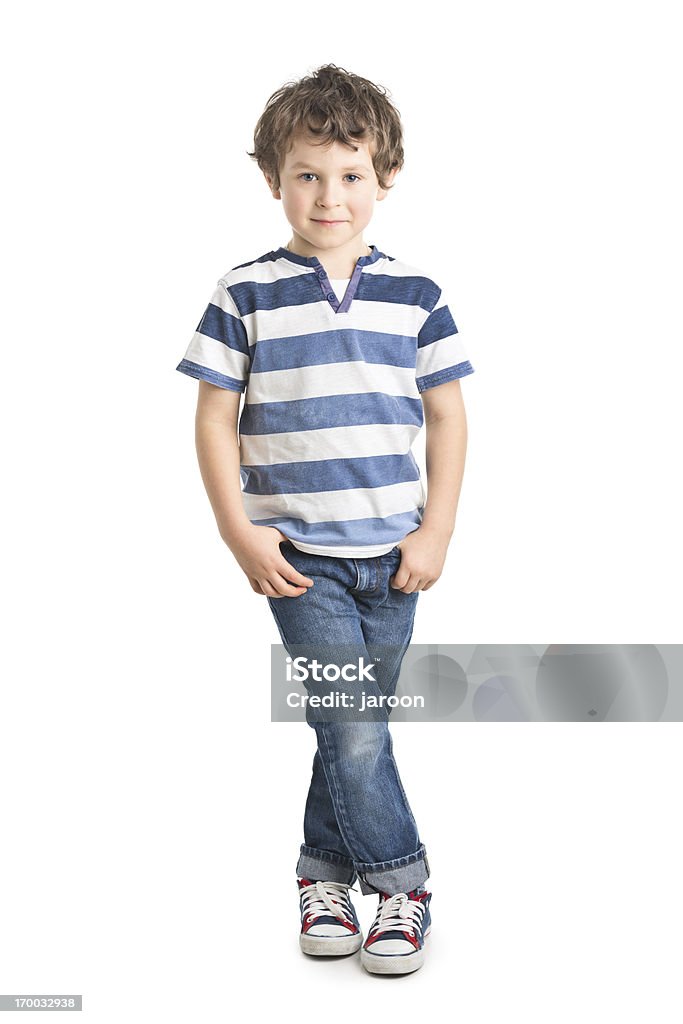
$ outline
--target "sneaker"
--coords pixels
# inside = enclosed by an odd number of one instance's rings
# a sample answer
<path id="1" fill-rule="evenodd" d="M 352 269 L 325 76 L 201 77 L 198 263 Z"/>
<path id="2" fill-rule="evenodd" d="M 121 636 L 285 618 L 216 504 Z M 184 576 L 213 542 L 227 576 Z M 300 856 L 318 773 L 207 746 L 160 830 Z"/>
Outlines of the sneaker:
<path id="1" fill-rule="evenodd" d="M 432 893 L 421 886 L 410 892 L 391 895 L 382 892 L 375 919 L 361 951 L 361 965 L 371 973 L 386 974 L 402 974 L 411 972 L 421 967 L 424 960 L 424 940 L 431 930 L 431 917 L 429 907 Z"/>
<path id="2" fill-rule="evenodd" d="M 312 955 L 344 955 L 356 952 L 360 948 L 363 938 L 357 916 L 348 892 L 350 886 L 342 883 L 322 881 L 311 881 L 305 878 L 298 878 L 301 918 L 300 948 L 303 952 Z"/>

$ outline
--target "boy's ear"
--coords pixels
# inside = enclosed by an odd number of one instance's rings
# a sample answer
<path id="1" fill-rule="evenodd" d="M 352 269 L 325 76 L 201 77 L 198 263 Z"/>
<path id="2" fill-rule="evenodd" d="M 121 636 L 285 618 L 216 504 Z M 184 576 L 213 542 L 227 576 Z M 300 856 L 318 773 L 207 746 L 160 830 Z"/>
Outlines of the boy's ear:
<path id="1" fill-rule="evenodd" d="M 273 178 L 271 177 L 264 171 L 264 177 L 274 198 L 281 199 L 280 189 L 273 189 Z"/>
<path id="2" fill-rule="evenodd" d="M 393 168 L 386 177 L 387 185 L 391 186 L 394 182 L 394 180 L 400 169 L 401 168 Z M 379 201 L 384 200 L 389 193 L 387 189 L 378 188 L 376 200 Z"/>

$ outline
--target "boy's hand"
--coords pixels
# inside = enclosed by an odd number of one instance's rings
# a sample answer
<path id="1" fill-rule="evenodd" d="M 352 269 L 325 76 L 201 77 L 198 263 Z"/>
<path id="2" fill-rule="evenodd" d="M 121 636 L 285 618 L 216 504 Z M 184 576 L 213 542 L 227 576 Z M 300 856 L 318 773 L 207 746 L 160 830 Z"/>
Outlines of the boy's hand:
<path id="1" fill-rule="evenodd" d="M 445 534 L 422 526 L 406 536 L 398 546 L 401 552 L 401 561 L 395 574 L 390 579 L 390 586 L 405 593 L 427 590 L 437 581 L 442 572 L 450 539 L 450 534 Z"/>
<path id="2" fill-rule="evenodd" d="M 279 544 L 289 539 L 276 527 L 259 526 L 249 523 L 229 545 L 236 559 L 247 576 L 253 590 L 258 594 L 275 598 L 301 596 L 315 582 L 297 571 L 286 559 L 280 551 Z"/>

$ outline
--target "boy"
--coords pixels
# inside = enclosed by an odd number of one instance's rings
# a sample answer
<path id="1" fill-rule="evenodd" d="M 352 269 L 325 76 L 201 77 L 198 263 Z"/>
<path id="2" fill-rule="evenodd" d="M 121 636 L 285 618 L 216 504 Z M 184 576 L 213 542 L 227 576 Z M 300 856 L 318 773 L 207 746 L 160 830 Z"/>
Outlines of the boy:
<path id="1" fill-rule="evenodd" d="M 376 201 L 384 200 L 403 162 L 401 119 L 381 88 L 332 64 L 272 95 L 257 125 L 253 154 L 293 231 L 288 244 L 235 267 L 220 279 L 178 370 L 200 380 L 196 427 L 198 461 L 220 533 L 257 593 L 266 597 L 286 648 L 349 645 L 368 654 L 379 645 L 391 653 L 377 662 L 372 692 L 392 696 L 412 633 L 417 597 L 440 577 L 453 528 L 464 467 L 467 431 L 459 379 L 472 371 L 441 288 L 419 270 L 384 253 L 362 239 Z M 430 923 L 427 856 L 398 774 L 386 712 L 364 720 L 309 721 L 317 740 L 297 871 L 301 918 L 300 947 L 312 955 L 360 953 L 362 965 L 372 973 L 404 974 L 421 967 Z M 365 942 L 348 891 L 358 876 L 362 894 L 379 893 L 377 914 Z M 429 502 L 410 445 L 425 421 Z M 240 397 L 246 388 L 244 407 L 237 427 Z"/>

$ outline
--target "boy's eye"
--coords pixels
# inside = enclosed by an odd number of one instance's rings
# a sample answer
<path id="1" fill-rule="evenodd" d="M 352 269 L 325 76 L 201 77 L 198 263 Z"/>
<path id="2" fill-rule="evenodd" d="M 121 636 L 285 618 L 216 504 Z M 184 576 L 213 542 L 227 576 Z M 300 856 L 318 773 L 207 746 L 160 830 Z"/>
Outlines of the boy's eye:
<path id="1" fill-rule="evenodd" d="M 298 176 L 301 178 L 306 178 L 315 177 L 316 175 L 311 172 L 305 172 Z M 361 177 L 352 173 L 348 173 L 345 177 L 357 178 L 359 181 Z"/>

